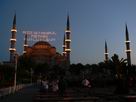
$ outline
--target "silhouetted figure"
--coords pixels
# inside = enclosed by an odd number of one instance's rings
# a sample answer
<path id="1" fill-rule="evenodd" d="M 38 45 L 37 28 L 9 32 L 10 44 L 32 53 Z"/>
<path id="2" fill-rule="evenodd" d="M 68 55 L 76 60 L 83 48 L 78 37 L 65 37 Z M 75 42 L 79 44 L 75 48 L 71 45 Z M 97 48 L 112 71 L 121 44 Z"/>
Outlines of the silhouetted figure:
<path id="1" fill-rule="evenodd" d="M 53 92 L 57 92 L 59 88 L 58 89 L 58 84 L 59 80 L 53 80 L 52 83 L 52 90 Z"/>
<path id="2" fill-rule="evenodd" d="M 82 82 L 82 85 L 87 88 L 91 88 L 91 85 L 89 80 L 88 79 L 84 79 Z"/>
<path id="3" fill-rule="evenodd" d="M 49 85 L 48 87 L 48 81 L 47 80 L 43 80 L 42 82 L 43 90 L 44 92 L 48 92 Z"/>
<path id="4" fill-rule="evenodd" d="M 62 96 L 63 96 L 66 88 L 66 82 L 63 76 L 61 76 L 58 84 L 59 90 L 59 95 Z"/>

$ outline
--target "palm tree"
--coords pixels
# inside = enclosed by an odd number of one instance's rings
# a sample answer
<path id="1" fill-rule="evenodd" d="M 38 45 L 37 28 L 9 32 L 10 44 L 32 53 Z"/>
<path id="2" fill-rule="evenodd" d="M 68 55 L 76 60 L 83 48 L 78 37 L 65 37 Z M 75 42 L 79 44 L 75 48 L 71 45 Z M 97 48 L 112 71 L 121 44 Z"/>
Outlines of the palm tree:
<path id="1" fill-rule="evenodd" d="M 115 55 L 114 53 L 114 56 L 112 56 L 112 62 L 114 63 L 116 70 L 116 75 L 118 79 L 122 79 L 124 74 L 125 74 L 126 61 L 127 60 L 122 58 L 121 61 L 116 53 Z"/>
<path id="2" fill-rule="evenodd" d="M 127 70 L 126 63 L 126 59 L 123 59 L 123 58 L 120 60 L 117 54 L 114 54 L 114 56 L 112 56 L 112 61 L 115 66 L 116 71 L 117 85 L 115 92 L 116 93 L 123 94 L 128 93 L 127 80 Z"/>

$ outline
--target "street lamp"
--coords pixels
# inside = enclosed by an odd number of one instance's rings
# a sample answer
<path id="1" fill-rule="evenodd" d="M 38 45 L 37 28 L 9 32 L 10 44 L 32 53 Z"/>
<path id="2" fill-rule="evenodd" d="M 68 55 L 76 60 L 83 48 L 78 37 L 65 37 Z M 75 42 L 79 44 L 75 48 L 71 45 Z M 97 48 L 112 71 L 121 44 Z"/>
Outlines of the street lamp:
<path id="1" fill-rule="evenodd" d="M 13 92 L 17 91 L 16 90 L 16 81 L 17 77 L 16 79 L 17 69 L 17 62 L 18 64 L 17 59 L 17 55 L 18 57 L 17 52 L 14 57 L 15 57 L 15 66 L 14 79 L 14 83 Z"/>

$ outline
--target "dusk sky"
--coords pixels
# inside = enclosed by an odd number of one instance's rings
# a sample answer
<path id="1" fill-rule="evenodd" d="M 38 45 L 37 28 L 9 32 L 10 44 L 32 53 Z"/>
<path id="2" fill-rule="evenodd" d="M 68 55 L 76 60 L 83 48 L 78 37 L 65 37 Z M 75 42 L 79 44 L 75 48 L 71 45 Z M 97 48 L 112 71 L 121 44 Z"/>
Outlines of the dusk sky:
<path id="1" fill-rule="evenodd" d="M 9 61 L 9 51 L 11 32 L 13 17 L 16 11 L 17 23 L 17 42 L 16 49 L 17 47 L 17 52 L 21 55 L 23 51 L 23 47 L 24 37 L 23 31 L 31 31 L 50 32 L 54 32 L 56 33 L 55 37 L 55 41 L 49 42 L 50 43 L 57 48 L 58 53 L 62 53 L 62 49 L 63 39 L 66 23 L 67 14 L 68 12 L 70 17 L 71 33 L 71 41 L 72 39 L 71 46 L 72 51 L 71 54 L 71 63 L 76 63 L 91 64 L 98 63 L 104 60 L 104 44 L 106 39 L 109 51 L 109 57 L 113 56 L 114 53 L 118 54 L 120 58 L 126 58 L 125 47 L 125 23 L 128 27 L 129 35 L 131 41 L 132 57 L 132 64 L 136 64 L 136 0 L 0 0 L 0 57 L 0 61 Z M 36 42 L 29 42 L 30 46 Z"/>

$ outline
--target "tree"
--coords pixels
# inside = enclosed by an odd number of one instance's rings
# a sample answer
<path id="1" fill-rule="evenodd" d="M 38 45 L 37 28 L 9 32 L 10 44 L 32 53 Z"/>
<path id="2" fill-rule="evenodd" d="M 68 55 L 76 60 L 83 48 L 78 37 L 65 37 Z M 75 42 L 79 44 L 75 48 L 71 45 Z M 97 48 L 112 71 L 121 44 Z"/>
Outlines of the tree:
<path id="1" fill-rule="evenodd" d="M 126 59 L 123 59 L 123 57 L 120 61 L 118 55 L 116 54 L 115 53 L 113 57 L 112 55 L 112 62 L 114 63 L 116 70 L 116 75 L 118 79 L 123 79 L 124 76 L 126 71 Z"/>
<path id="2" fill-rule="evenodd" d="M 80 63 L 76 64 L 72 64 L 69 69 L 69 72 L 73 75 L 80 75 L 81 73 L 84 68 L 84 66 Z"/>
<path id="3" fill-rule="evenodd" d="M 123 59 L 123 58 L 120 60 L 117 54 L 114 54 L 114 56 L 112 56 L 112 62 L 114 63 L 116 70 L 117 84 L 117 86 L 115 90 L 115 93 L 122 94 L 128 93 L 128 89 L 127 78 L 127 70 L 126 63 L 126 59 Z"/>
<path id="4" fill-rule="evenodd" d="M 46 63 L 42 64 L 36 64 L 34 68 L 33 66 L 34 74 L 34 75 L 38 77 L 39 76 L 41 75 L 43 77 L 48 77 L 50 69 L 49 65 Z"/>
<path id="5" fill-rule="evenodd" d="M 14 75 L 14 67 L 9 65 L 0 65 L 0 78 L 1 76 L 0 83 L 0 87 L 7 87 L 13 85 Z"/>
<path id="6" fill-rule="evenodd" d="M 24 83 L 28 82 L 26 83 L 30 82 L 31 78 L 31 70 L 34 70 L 34 66 L 36 66 L 36 64 L 34 63 L 32 63 L 31 59 L 24 55 L 20 55 L 22 56 L 19 56 L 18 62 L 17 73 L 17 79 L 19 83 L 23 83 L 26 82 Z"/>

